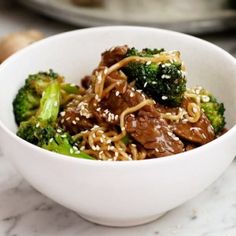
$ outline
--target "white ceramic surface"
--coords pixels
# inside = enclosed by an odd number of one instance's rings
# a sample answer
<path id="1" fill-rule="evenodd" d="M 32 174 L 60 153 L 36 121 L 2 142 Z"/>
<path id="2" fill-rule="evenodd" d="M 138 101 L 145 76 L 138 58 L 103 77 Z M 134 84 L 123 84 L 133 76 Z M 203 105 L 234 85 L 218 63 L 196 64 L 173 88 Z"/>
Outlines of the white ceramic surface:
<path id="1" fill-rule="evenodd" d="M 177 33 L 149 28 L 129 27 L 106 27 L 71 32 L 53 37 L 35 44 L 18 53 L 0 66 L 0 77 L 6 80 L 5 86 L 0 86 L 0 110 L 5 112 L 0 112 L 0 136 L 3 146 L 3 150 L 12 160 L 18 170 L 34 187 L 46 195 L 65 206 L 76 211 L 82 216 L 95 222 L 107 225 L 122 226 L 136 225 L 147 222 L 156 218 L 161 214 L 181 204 L 196 195 L 208 186 L 222 173 L 232 160 L 236 152 L 234 141 L 236 137 L 235 117 L 236 109 L 234 88 L 236 87 L 236 63 L 234 58 L 220 48 L 196 38 Z M 221 137 L 210 143 L 194 150 L 181 154 L 169 157 L 144 161 L 124 162 L 120 163 L 92 161 L 75 159 L 46 151 L 27 143 L 15 136 L 16 127 L 14 122 L 11 103 L 18 89 L 22 84 L 27 74 L 51 68 L 64 75 L 71 81 L 76 82 L 82 76 L 89 73 L 97 63 L 103 50 L 119 44 L 125 44 L 138 47 L 164 47 L 170 50 L 176 49 L 182 51 L 182 56 L 188 69 L 188 77 L 190 84 L 201 84 L 209 89 L 224 102 L 227 110 L 226 114 L 229 131 Z"/>

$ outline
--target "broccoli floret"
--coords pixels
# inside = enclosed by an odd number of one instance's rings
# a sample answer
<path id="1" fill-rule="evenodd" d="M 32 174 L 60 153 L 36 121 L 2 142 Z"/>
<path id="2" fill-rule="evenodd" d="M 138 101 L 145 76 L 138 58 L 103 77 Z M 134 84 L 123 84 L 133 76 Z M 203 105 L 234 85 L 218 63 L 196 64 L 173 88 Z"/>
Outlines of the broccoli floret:
<path id="1" fill-rule="evenodd" d="M 36 114 L 26 121 L 21 122 L 17 134 L 18 136 L 31 143 L 48 150 L 67 155 L 75 157 L 81 158 L 94 159 L 86 154 L 82 152 L 75 150 L 74 146 L 74 142 L 71 136 L 65 132 L 61 129 L 57 127 L 57 119 L 59 111 L 60 103 L 60 95 L 61 97 L 60 85 L 58 81 L 52 81 L 43 92 L 42 97 L 40 100 L 40 106 Z"/>
<path id="2" fill-rule="evenodd" d="M 122 69 L 127 76 L 129 82 L 135 81 L 135 85 L 138 89 L 142 89 L 147 95 L 151 97 L 158 102 L 165 105 L 172 106 L 178 106 L 182 103 L 184 93 L 186 90 L 186 81 L 185 76 L 182 70 L 182 63 L 171 60 L 164 63 L 155 63 L 151 61 L 147 63 L 135 61 L 130 63 Z M 133 48 L 128 51 L 127 56 L 132 56 L 134 55 L 144 57 L 152 57 L 157 54 L 163 52 L 163 50 L 154 49 L 154 50 L 149 49 L 145 49 L 140 52 Z"/>
<path id="3" fill-rule="evenodd" d="M 133 48 L 128 49 L 126 56 L 126 57 L 133 56 L 148 57 L 152 57 L 153 55 L 160 54 L 160 53 L 165 51 L 164 50 L 163 48 L 159 49 L 151 49 L 147 48 L 143 49 L 140 51 L 137 49 L 133 47 Z"/>
<path id="4" fill-rule="evenodd" d="M 40 104 L 40 100 L 43 92 L 46 88 L 51 82 L 56 81 L 60 84 L 62 97 L 61 104 L 65 104 L 67 102 L 71 99 L 70 94 L 79 94 L 80 91 L 78 86 L 68 83 L 64 83 L 64 78 L 51 70 L 48 72 L 40 72 L 36 74 L 31 75 L 26 79 L 25 84 L 18 92 L 13 102 L 13 109 L 15 117 L 16 122 L 18 125 L 23 121 L 27 121 L 30 117 L 34 116 Z"/>
<path id="5" fill-rule="evenodd" d="M 204 89 L 200 89 L 200 91 L 199 93 L 201 97 L 201 109 L 202 109 L 209 120 L 214 129 L 215 133 L 218 134 L 222 131 L 226 124 L 224 114 L 225 110 L 224 105 L 223 103 L 219 103 L 215 97 L 208 91 Z"/>
<path id="6" fill-rule="evenodd" d="M 83 152 L 79 151 L 78 147 L 75 144 L 71 136 L 67 133 L 59 134 L 58 133 L 53 137 L 55 138 L 50 139 L 49 142 L 42 145 L 43 148 L 48 150 L 51 151 L 66 155 L 74 157 L 82 158 L 87 159 L 95 159 Z"/>
<path id="7" fill-rule="evenodd" d="M 16 123 L 19 124 L 20 124 L 20 122 L 28 120 L 31 117 L 35 114 L 39 106 L 40 102 L 40 96 L 39 96 L 32 90 L 25 87 L 22 87 L 18 92 L 18 93 L 13 102 L 13 107 L 15 118 Z"/>

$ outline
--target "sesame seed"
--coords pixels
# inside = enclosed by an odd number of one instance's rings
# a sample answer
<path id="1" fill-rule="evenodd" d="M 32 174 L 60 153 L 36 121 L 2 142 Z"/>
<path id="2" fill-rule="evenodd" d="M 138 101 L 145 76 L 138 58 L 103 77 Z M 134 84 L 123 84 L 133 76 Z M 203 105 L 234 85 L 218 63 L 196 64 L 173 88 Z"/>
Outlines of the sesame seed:
<path id="1" fill-rule="evenodd" d="M 74 120 L 73 119 L 72 124 L 76 125 L 76 121 Z"/>
<path id="2" fill-rule="evenodd" d="M 146 64 L 146 65 L 150 65 L 152 62 L 151 61 L 147 61 Z"/>
<path id="3" fill-rule="evenodd" d="M 134 97 L 135 94 L 132 92 L 130 93 L 130 97 Z"/>
<path id="4" fill-rule="evenodd" d="M 202 98 L 201 96 L 203 102 L 209 102 L 210 100 L 209 96 L 203 95 L 202 94 Z"/>
<path id="5" fill-rule="evenodd" d="M 63 111 L 59 114 L 63 117 L 64 117 L 66 113 L 67 112 Z"/>
<path id="6" fill-rule="evenodd" d="M 63 131 L 61 129 L 57 129 L 57 132 L 60 133 Z"/>
<path id="7" fill-rule="evenodd" d="M 197 113 L 198 111 L 199 110 L 195 107 L 192 108 L 194 109 L 192 109 L 194 113 Z"/>
<path id="8" fill-rule="evenodd" d="M 163 99 L 161 100 L 165 100 L 169 98 L 168 97 L 163 95 L 161 98 Z"/>
<path id="9" fill-rule="evenodd" d="M 118 96 L 119 96 L 120 92 L 119 94 L 119 91 L 116 91 L 115 95 Z"/>
<path id="10" fill-rule="evenodd" d="M 147 85 L 147 82 L 144 83 L 144 89 Z"/>
<path id="11" fill-rule="evenodd" d="M 49 143 L 53 142 L 53 138 L 50 138 Z"/>
<path id="12" fill-rule="evenodd" d="M 177 137 L 173 137 L 174 140 L 177 141 L 180 139 Z"/>
<path id="13" fill-rule="evenodd" d="M 170 137 L 171 135 L 172 137 L 173 133 L 168 131 L 167 133 Z"/>

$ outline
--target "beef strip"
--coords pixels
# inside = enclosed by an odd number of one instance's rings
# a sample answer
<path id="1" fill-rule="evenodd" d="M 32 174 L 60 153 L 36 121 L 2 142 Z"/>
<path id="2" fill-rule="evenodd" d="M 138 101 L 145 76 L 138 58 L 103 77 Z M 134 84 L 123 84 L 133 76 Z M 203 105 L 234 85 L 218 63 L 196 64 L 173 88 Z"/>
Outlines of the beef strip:
<path id="1" fill-rule="evenodd" d="M 59 123 L 61 127 L 67 131 L 72 135 L 76 134 L 84 130 L 90 129 L 94 126 L 95 122 L 91 112 L 91 107 L 86 105 L 87 103 L 80 99 L 75 99 L 69 103 L 64 111 L 60 113 Z"/>
<path id="2" fill-rule="evenodd" d="M 196 123 L 184 122 L 183 120 L 177 123 L 175 123 L 173 124 L 174 128 L 174 133 L 180 137 L 191 142 L 197 143 L 202 145 L 214 140 L 215 136 L 214 131 L 209 121 L 205 115 L 206 114 L 202 113 L 200 118 Z"/>
<path id="3" fill-rule="evenodd" d="M 82 77 L 81 84 L 84 89 L 89 89 L 90 85 L 91 87 L 92 81 L 91 76 L 87 76 L 89 75 L 85 76 L 83 79 Z"/>
<path id="4" fill-rule="evenodd" d="M 147 157 L 151 158 L 167 156 L 173 154 L 179 153 L 184 151 L 184 147 L 183 143 L 179 139 L 179 138 L 175 136 L 165 120 L 160 118 L 159 114 L 154 107 L 148 106 L 149 111 L 141 110 L 136 114 L 131 114 L 126 117 L 125 122 L 125 127 L 128 134 L 130 135 L 147 150 Z"/>
<path id="5" fill-rule="evenodd" d="M 126 45 L 122 46 L 119 46 L 111 49 L 102 53 L 102 59 L 100 63 L 100 66 L 106 66 L 108 67 L 118 62 L 124 58 L 128 50 L 128 46 Z"/>
<path id="6" fill-rule="evenodd" d="M 201 114 L 200 118 L 197 122 L 193 123 L 189 122 L 188 120 L 184 118 L 178 122 L 170 121 L 168 121 L 169 124 L 173 126 L 174 133 L 182 139 L 186 140 L 189 142 L 191 142 L 202 145 L 211 141 L 215 138 L 213 127 L 212 127 L 210 122 L 203 112 L 201 112 Z M 158 104 L 157 106 L 156 104 L 156 109 L 161 113 L 167 113 L 178 114 L 179 110 L 179 108 L 174 108 L 168 107 Z M 186 109 L 190 101 L 189 99 L 184 99 L 182 103 L 181 108 Z"/>

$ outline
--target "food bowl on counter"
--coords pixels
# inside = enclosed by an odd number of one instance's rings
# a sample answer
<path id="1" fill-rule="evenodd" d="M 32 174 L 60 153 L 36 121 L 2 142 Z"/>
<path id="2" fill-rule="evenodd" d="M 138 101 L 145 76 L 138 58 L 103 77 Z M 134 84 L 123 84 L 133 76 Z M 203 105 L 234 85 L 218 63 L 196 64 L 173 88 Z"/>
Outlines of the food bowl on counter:
<path id="1" fill-rule="evenodd" d="M 0 77 L 4 82 L 0 89 L 0 129 L 1 145 L 5 153 L 25 179 L 37 190 L 64 206 L 76 212 L 84 218 L 96 223 L 111 226 L 129 226 L 143 224 L 156 219 L 168 211 L 180 205 L 197 195 L 217 179 L 232 161 L 236 153 L 235 141 L 236 137 L 235 117 L 236 111 L 236 95 L 234 89 L 236 85 L 236 62 L 234 58 L 222 49 L 212 44 L 200 39 L 180 33 L 165 30 L 143 27 L 117 26 L 86 29 L 59 34 L 41 41 L 17 53 L 0 65 Z M 169 156 L 144 160 L 122 161 L 102 161 L 74 158 L 45 150 L 27 142 L 16 135 L 17 127 L 14 117 L 12 103 L 19 89 L 24 83 L 26 77 L 36 72 L 52 69 L 66 77 L 68 81 L 77 84 L 83 76 L 91 73 L 98 63 L 102 52 L 116 45 L 127 45 L 139 48 L 162 48 L 180 51 L 188 73 L 187 77 L 189 86 L 200 85 L 209 89 L 218 99 L 224 103 L 226 111 L 227 132 L 210 142 L 192 150 Z"/>

